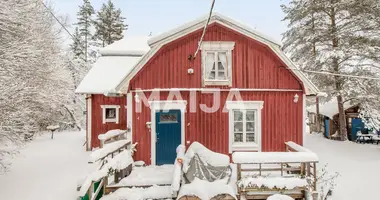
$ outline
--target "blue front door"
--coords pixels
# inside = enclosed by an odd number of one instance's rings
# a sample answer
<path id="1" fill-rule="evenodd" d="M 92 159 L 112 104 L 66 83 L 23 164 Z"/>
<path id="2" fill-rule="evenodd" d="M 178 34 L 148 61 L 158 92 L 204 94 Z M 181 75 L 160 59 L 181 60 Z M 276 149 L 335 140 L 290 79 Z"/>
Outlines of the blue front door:
<path id="1" fill-rule="evenodd" d="M 175 160 L 176 156 L 176 149 L 181 143 L 181 110 L 175 110 L 163 111 L 161 110 L 156 112 L 156 165 L 169 164 L 173 164 Z"/>

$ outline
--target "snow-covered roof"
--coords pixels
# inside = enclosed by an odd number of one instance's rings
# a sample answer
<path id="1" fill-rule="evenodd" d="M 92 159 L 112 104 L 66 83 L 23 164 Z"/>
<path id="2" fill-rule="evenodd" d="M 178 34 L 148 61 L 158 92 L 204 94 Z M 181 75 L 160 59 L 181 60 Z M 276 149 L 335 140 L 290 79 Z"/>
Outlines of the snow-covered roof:
<path id="1" fill-rule="evenodd" d="M 322 104 L 319 104 L 319 113 L 330 118 L 333 118 L 333 116 L 339 113 L 338 104 L 337 105 L 337 101 L 335 98 L 330 101 Z M 316 113 L 316 105 L 314 105 L 306 108 L 308 112 L 312 113 Z M 345 102 L 343 106 L 345 110 L 353 106 L 355 106 L 348 101 L 346 102 Z"/>
<path id="2" fill-rule="evenodd" d="M 107 46 L 100 50 L 101 55 L 91 69 L 86 75 L 77 88 L 75 93 L 90 94 L 100 94 L 115 93 L 115 89 L 129 72 L 130 72 L 135 65 L 148 50 L 149 52 L 149 47 L 147 44 L 148 37 L 127 37 L 123 39 L 118 41 L 117 41 L 112 44 Z"/>
<path id="3" fill-rule="evenodd" d="M 132 55 L 143 56 L 150 48 L 147 42 L 149 38 L 148 36 L 143 36 L 139 37 L 126 37 L 118 41 L 117 41 L 112 44 L 107 46 L 100 50 L 100 54 L 103 56 L 112 55 L 110 56 L 123 55 Z"/>
<path id="4" fill-rule="evenodd" d="M 94 65 L 91 69 L 86 75 L 77 88 L 75 93 L 94 94 L 99 94 L 114 93 L 114 90 L 118 84 L 122 81 L 124 77 L 133 67 L 141 58 L 140 56 L 101 56 Z"/>
<path id="5" fill-rule="evenodd" d="M 222 25 L 256 40 L 268 46 L 287 66 L 292 73 L 304 84 L 305 90 L 307 95 L 316 94 L 319 92 L 318 88 L 312 83 L 284 53 L 280 48 L 280 44 L 246 25 L 218 13 L 213 13 L 211 18 L 209 24 L 217 23 Z M 161 47 L 173 41 L 190 33 L 203 28 L 208 16 L 204 16 L 193 21 L 186 23 L 181 26 L 172 30 L 149 39 L 149 44 L 151 48 L 135 66 L 130 73 L 127 74 L 123 80 L 116 89 L 117 92 L 122 93 L 127 92 L 129 82 L 144 66 L 158 51 Z"/>

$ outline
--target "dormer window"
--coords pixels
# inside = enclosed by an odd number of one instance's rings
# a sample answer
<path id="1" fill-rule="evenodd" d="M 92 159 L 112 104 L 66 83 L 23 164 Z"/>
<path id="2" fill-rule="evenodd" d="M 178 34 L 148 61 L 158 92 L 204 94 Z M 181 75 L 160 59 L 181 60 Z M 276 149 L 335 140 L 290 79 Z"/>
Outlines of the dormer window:
<path id="1" fill-rule="evenodd" d="M 211 85 L 215 85 L 232 86 L 232 51 L 234 47 L 235 43 L 233 42 L 203 42 L 201 46 L 202 56 L 203 86 Z"/>

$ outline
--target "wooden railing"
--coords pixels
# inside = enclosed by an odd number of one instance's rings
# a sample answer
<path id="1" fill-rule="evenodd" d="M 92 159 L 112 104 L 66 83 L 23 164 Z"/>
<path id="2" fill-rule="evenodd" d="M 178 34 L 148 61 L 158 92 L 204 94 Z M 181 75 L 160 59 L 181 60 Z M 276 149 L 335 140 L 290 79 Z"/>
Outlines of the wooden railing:
<path id="1" fill-rule="evenodd" d="M 116 134 L 111 137 L 104 139 L 100 139 L 100 149 L 96 151 L 105 151 L 104 155 L 101 156 L 95 159 L 90 161 L 89 163 L 99 162 L 98 170 L 101 170 L 105 165 L 106 158 L 110 157 L 113 158 L 117 153 L 121 153 L 122 151 L 130 149 L 131 142 L 126 140 L 124 136 L 127 132 L 121 132 L 120 134 Z M 109 183 L 109 179 L 111 176 L 108 175 L 101 177 L 97 180 L 92 180 L 92 177 L 88 177 L 88 184 L 83 184 L 82 187 L 88 187 L 86 188 L 81 188 L 81 192 L 87 190 L 85 195 L 82 194 L 80 198 L 82 200 L 93 200 L 98 199 L 109 191 L 106 190 Z M 123 178 L 128 175 L 132 169 L 132 164 L 126 168 L 121 170 L 115 171 L 113 175 L 114 179 L 113 182 L 117 183 Z M 113 147 L 112 151 L 107 151 L 107 142 L 111 141 L 114 142 L 119 142 L 120 144 L 119 146 Z"/>
<path id="2" fill-rule="evenodd" d="M 305 198 L 306 191 L 310 191 L 315 194 L 317 189 L 316 171 L 318 159 L 315 153 L 293 142 L 286 142 L 286 152 L 237 152 L 233 154 L 233 160 L 237 167 L 237 182 L 238 194 L 248 199 L 265 199 L 272 194 L 281 192 L 295 198 Z M 254 184 L 261 181 L 267 184 L 267 180 L 271 181 L 275 180 L 279 183 L 289 181 L 296 181 L 302 184 L 291 189 L 281 186 L 268 186 L 264 184 Z M 244 174 L 249 174 L 245 176 Z"/>

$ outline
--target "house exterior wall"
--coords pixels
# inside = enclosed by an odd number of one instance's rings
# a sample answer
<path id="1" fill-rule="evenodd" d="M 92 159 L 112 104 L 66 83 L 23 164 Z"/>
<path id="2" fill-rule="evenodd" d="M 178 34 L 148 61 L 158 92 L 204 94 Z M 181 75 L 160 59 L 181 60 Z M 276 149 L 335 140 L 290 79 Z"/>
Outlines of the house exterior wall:
<path id="1" fill-rule="evenodd" d="M 235 46 L 232 55 L 232 88 L 249 88 L 282 89 L 302 89 L 302 86 L 295 76 L 293 76 L 277 56 L 270 49 L 259 42 L 245 36 L 221 25 L 213 23 L 208 28 L 203 41 L 235 41 Z M 130 82 L 130 88 L 133 90 L 137 88 L 145 89 L 160 88 L 202 88 L 201 50 L 193 62 L 188 60 L 188 56 L 194 54 L 198 46 L 198 43 L 203 30 L 198 30 L 172 42 L 166 45 L 157 52 L 153 57 Z M 191 67 L 195 70 L 193 74 L 188 74 L 187 69 Z"/>
<path id="2" fill-rule="evenodd" d="M 293 141 L 302 145 L 303 138 L 303 128 L 302 123 L 303 119 L 302 96 L 302 92 L 240 92 L 242 99 L 246 101 L 265 101 L 262 111 L 262 151 L 284 151 L 286 141 Z M 214 113 L 206 113 L 200 110 L 200 105 L 204 104 L 211 107 L 213 103 L 213 98 L 212 94 L 203 94 L 200 92 L 196 92 L 196 112 L 190 112 L 190 92 L 181 92 L 182 100 L 186 100 L 187 104 L 185 116 L 185 143 L 187 147 L 194 141 L 198 141 L 210 149 L 217 152 L 228 154 L 229 136 L 229 121 L 228 113 L 224 113 L 222 108 Z M 152 134 L 145 124 L 151 121 L 151 111 L 149 107 L 142 105 L 141 112 L 136 112 L 136 106 L 133 107 L 134 118 L 133 125 L 133 143 L 138 142 L 137 151 L 134 156 L 134 160 L 143 160 L 150 165 L 151 151 L 151 138 Z M 224 108 L 224 103 L 228 96 L 228 92 L 221 92 L 221 107 Z M 169 92 L 161 92 L 159 99 L 166 100 Z M 293 103 L 293 98 L 296 93 L 301 97 L 297 103 Z M 145 91 L 144 96 L 149 97 L 151 93 Z M 135 98 L 133 102 L 135 106 Z"/>
<path id="3" fill-rule="evenodd" d="M 99 147 L 100 143 L 98 139 L 98 135 L 105 133 L 110 130 L 115 129 L 126 129 L 126 96 L 116 97 L 109 97 L 99 94 L 91 94 L 91 100 L 92 104 L 91 109 L 91 146 L 93 148 Z M 103 125 L 103 109 L 100 107 L 103 105 L 116 105 L 120 106 L 119 113 L 119 123 L 114 123 L 108 122 Z"/>
<path id="4" fill-rule="evenodd" d="M 245 36 L 221 25 L 213 23 L 208 27 L 204 41 L 234 41 L 235 45 L 232 55 L 232 87 L 224 86 L 220 88 L 227 90 L 221 92 L 221 108 L 223 108 L 229 92 L 228 88 L 253 89 L 260 89 L 264 91 L 239 91 L 243 100 L 264 101 L 261 124 L 262 136 L 262 151 L 285 151 L 285 141 L 293 141 L 302 145 L 303 138 L 303 99 L 304 89 L 300 81 L 286 68 L 284 63 L 270 49 L 259 42 Z M 149 90 L 157 88 L 202 88 L 201 50 L 193 62 L 188 60 L 188 55 L 193 55 L 197 48 L 202 31 L 198 30 L 174 41 L 162 47 L 137 74 L 129 83 L 129 89 L 135 97 L 135 91 L 142 89 L 146 97 L 151 96 Z M 185 115 L 185 142 L 186 146 L 197 140 L 212 151 L 228 154 L 229 144 L 229 115 L 220 109 L 213 113 L 206 113 L 200 110 L 199 104 L 205 104 L 212 107 L 213 95 L 203 93 L 197 89 L 196 94 L 196 113 L 189 112 L 190 102 L 190 91 L 181 91 L 182 100 L 187 100 L 187 111 Z M 135 98 L 133 98 L 133 141 L 138 143 L 134 160 L 144 160 L 147 164 L 151 164 L 151 138 L 152 134 L 146 124 L 151 121 L 151 109 L 143 105 L 141 112 L 136 113 Z M 160 92 L 159 100 L 167 100 L 169 92 Z M 191 67 L 195 70 L 193 74 L 188 74 L 187 69 Z M 296 94 L 300 97 L 297 103 L 293 101 Z"/>

